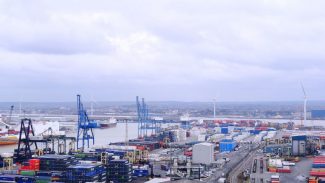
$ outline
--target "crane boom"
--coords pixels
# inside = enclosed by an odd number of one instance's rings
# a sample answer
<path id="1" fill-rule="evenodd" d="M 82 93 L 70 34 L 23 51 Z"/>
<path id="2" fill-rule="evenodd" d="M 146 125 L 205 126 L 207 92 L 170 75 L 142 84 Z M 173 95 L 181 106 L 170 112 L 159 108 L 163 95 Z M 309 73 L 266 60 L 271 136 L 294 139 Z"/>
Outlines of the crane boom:
<path id="1" fill-rule="evenodd" d="M 6 123 L 1 120 L 0 119 L 0 123 L 1 123 L 5 125 L 7 129 L 12 128 L 10 125 Z"/>
<path id="2" fill-rule="evenodd" d="M 10 108 L 10 112 L 8 121 L 7 122 L 9 125 L 11 122 L 12 115 L 14 107 L 13 104 Z"/>

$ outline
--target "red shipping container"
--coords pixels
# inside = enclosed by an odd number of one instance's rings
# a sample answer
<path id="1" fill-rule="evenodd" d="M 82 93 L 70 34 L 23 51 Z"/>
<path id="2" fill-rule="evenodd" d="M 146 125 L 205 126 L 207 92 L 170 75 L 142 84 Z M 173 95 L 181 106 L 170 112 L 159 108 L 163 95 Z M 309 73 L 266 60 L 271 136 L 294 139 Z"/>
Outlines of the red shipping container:
<path id="1" fill-rule="evenodd" d="M 143 146 L 137 146 L 136 149 L 144 151 L 142 150 L 145 150 L 145 147 Z"/>
<path id="2" fill-rule="evenodd" d="M 40 161 L 39 159 L 31 159 L 30 158 L 29 163 L 33 164 L 31 163 L 38 163 L 39 165 Z"/>
<path id="3" fill-rule="evenodd" d="M 291 170 L 289 169 L 277 169 L 277 172 L 280 173 L 291 173 Z"/>
<path id="4" fill-rule="evenodd" d="M 39 170 L 40 168 L 40 160 L 38 159 L 30 159 L 29 162 L 31 171 L 32 170 Z"/>
<path id="5" fill-rule="evenodd" d="M 312 176 L 325 177 L 325 172 L 318 172 L 310 171 L 310 175 Z"/>

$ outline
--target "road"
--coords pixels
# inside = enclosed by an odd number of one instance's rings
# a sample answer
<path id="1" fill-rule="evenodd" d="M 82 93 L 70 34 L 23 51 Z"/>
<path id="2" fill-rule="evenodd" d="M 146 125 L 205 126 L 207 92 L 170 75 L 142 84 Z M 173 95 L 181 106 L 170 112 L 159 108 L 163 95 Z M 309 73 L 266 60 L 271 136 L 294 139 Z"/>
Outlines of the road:
<path id="1" fill-rule="evenodd" d="M 251 164 L 253 160 L 256 155 L 256 151 L 253 151 L 249 153 L 247 157 L 232 170 L 229 174 L 229 178 L 228 178 L 230 183 L 237 183 L 238 181 L 238 175 L 240 174 L 246 169 L 250 168 Z"/>
<path id="2" fill-rule="evenodd" d="M 252 164 L 254 157 L 255 159 L 258 153 L 257 150 L 262 149 L 263 149 L 265 145 L 262 141 L 260 144 L 252 144 L 252 146 L 248 152 L 247 151 L 247 156 L 235 166 L 234 167 L 229 173 L 228 176 L 228 182 L 232 183 L 236 183 L 238 182 L 237 178 L 240 173 L 241 173 L 246 169 L 251 167 L 251 162 Z"/>
<path id="3" fill-rule="evenodd" d="M 215 173 L 205 180 L 205 182 L 211 182 L 209 183 L 216 182 L 219 178 L 227 176 L 230 172 L 248 156 L 250 152 L 254 150 L 255 151 L 257 150 L 259 145 L 257 144 L 253 144 L 243 143 L 242 142 L 241 147 L 238 151 L 234 151 L 226 154 L 220 154 L 220 158 L 225 157 L 230 159 L 230 161 L 224 165 L 222 169 L 220 169 L 217 171 Z"/>

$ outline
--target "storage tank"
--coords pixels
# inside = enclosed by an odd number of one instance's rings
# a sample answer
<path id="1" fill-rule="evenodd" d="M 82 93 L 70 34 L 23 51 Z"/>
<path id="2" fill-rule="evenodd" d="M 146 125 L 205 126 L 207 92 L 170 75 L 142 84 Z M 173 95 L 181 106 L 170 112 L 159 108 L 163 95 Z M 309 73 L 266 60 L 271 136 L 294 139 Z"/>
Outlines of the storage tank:
<path id="1" fill-rule="evenodd" d="M 194 144 L 192 153 L 193 151 L 192 157 L 193 163 L 202 164 L 210 165 L 210 164 L 214 162 L 214 149 L 215 145 L 210 143 L 204 142 L 205 143 Z"/>

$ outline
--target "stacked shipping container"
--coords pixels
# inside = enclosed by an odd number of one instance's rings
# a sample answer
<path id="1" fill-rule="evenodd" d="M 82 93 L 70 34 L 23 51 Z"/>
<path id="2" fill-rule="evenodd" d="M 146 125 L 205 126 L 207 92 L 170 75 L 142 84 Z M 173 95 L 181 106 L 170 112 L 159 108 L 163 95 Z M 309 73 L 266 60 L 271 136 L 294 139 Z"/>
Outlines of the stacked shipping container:
<path id="1" fill-rule="evenodd" d="M 325 177 L 325 156 L 317 156 L 319 157 L 315 157 L 313 162 L 312 169 L 310 172 L 310 175 L 313 176 L 321 177 Z"/>

